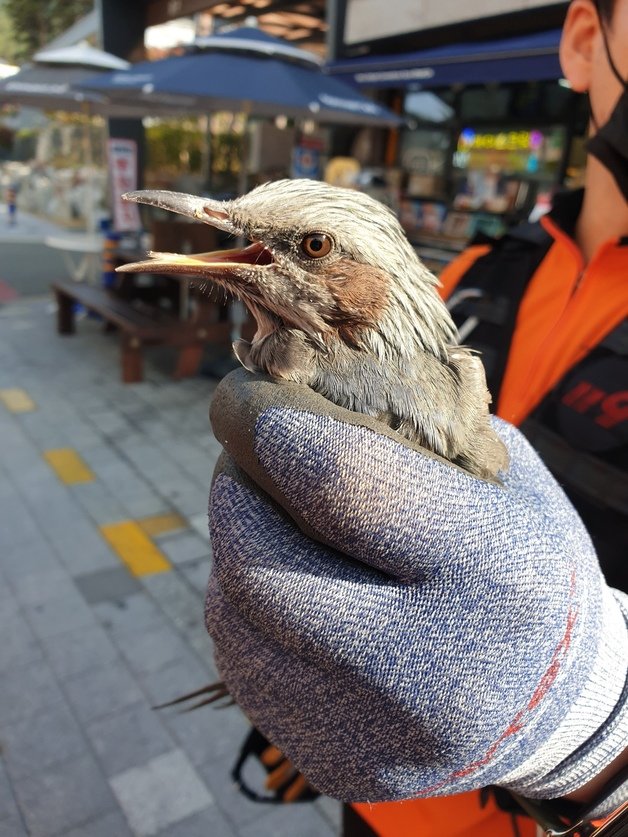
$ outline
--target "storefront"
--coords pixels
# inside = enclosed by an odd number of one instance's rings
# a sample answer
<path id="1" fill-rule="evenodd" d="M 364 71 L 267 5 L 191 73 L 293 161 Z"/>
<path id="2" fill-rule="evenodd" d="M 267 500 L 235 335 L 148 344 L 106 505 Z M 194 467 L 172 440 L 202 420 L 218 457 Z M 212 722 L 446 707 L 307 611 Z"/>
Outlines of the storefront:
<path id="1" fill-rule="evenodd" d="M 399 216 L 409 236 L 436 270 L 480 231 L 496 236 L 511 224 L 544 211 L 557 187 L 579 185 L 584 163 L 584 136 L 588 117 L 586 99 L 574 93 L 562 78 L 558 61 L 559 29 L 519 37 L 438 47 L 420 52 L 340 60 L 331 65 L 332 72 L 381 96 L 396 100 L 409 123 L 400 133 L 390 180 L 396 195 Z"/>

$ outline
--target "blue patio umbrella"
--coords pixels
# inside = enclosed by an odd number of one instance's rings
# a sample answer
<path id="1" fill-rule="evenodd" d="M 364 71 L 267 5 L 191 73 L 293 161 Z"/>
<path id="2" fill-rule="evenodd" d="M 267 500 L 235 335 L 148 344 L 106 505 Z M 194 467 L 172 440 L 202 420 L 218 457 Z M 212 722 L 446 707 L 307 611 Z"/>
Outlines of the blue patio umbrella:
<path id="1" fill-rule="evenodd" d="M 199 40 L 193 53 L 152 62 L 141 62 L 124 71 L 114 72 L 84 81 L 82 86 L 104 94 L 114 101 L 146 105 L 146 114 L 150 113 L 152 104 L 162 106 L 169 104 L 193 113 L 222 110 L 263 117 L 281 114 L 294 118 L 310 118 L 322 124 L 378 126 L 395 126 L 401 124 L 401 119 L 348 85 L 323 73 L 317 58 L 257 29 L 245 28 Z"/>
<path id="2" fill-rule="evenodd" d="M 11 104 L 37 108 L 93 114 L 100 113 L 109 114 L 112 108 L 103 96 L 77 87 L 81 81 L 94 77 L 95 73 L 109 72 L 129 68 L 129 63 L 113 55 L 92 47 L 85 42 L 66 48 L 39 51 L 34 57 L 33 62 L 22 67 L 19 72 L 0 81 L 0 105 Z"/>

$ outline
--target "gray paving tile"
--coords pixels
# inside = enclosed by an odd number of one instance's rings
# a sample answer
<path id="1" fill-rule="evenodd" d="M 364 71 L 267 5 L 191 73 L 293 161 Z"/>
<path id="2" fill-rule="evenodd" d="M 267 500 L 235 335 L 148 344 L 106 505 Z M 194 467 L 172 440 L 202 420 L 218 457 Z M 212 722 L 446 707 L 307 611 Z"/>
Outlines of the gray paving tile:
<path id="1" fill-rule="evenodd" d="M 92 605 L 105 601 L 116 601 L 123 600 L 129 596 L 141 590 L 141 586 L 135 577 L 124 567 L 108 569 L 100 570 L 80 576 L 75 576 L 74 580 L 77 588 L 87 603 Z"/>
<path id="2" fill-rule="evenodd" d="M 237 752 L 235 748 L 233 756 L 221 762 L 208 762 L 197 766 L 197 770 L 210 790 L 218 806 L 239 836 L 242 828 L 251 823 L 256 823 L 261 826 L 267 806 L 262 803 L 253 802 L 241 793 L 231 777 L 231 770 L 236 760 Z M 259 763 L 252 762 L 246 766 L 246 781 L 254 787 L 263 787 L 265 772 Z M 273 833 L 260 827 L 259 836 Z"/>
<path id="3" fill-rule="evenodd" d="M 17 576 L 11 580 L 11 585 L 17 600 L 24 605 L 36 605 L 77 590 L 67 569 L 56 563 L 57 559 L 53 558 L 52 565 L 48 568 L 40 569 Z"/>
<path id="4" fill-rule="evenodd" d="M 15 833 L 21 833 L 18 828 L 22 827 L 21 816 L 18 809 L 10 781 L 4 765 L 4 761 L 0 761 L 0 835 L 12 833 L 7 830 L 12 824 L 18 831 Z M 3 822 L 5 831 L 3 831 Z"/>
<path id="5" fill-rule="evenodd" d="M 48 531 L 49 538 L 57 555 L 62 563 L 72 575 L 80 575 L 90 571 L 112 567 L 119 567 L 119 559 L 106 543 L 95 526 L 84 514 L 82 519 L 73 520 L 71 527 L 65 522 L 65 527 Z"/>
<path id="6" fill-rule="evenodd" d="M 207 507 L 209 491 L 209 482 L 207 486 L 203 485 L 197 488 L 193 488 L 187 492 L 179 494 L 177 497 L 172 499 L 172 505 L 183 515 L 187 517 L 196 515 L 204 511 Z"/>
<path id="7" fill-rule="evenodd" d="M 177 659 L 181 659 L 190 654 L 179 634 L 167 625 L 163 625 L 138 633 L 119 635 L 114 635 L 115 640 L 133 672 L 138 673 L 146 673 L 157 670 Z"/>
<path id="8" fill-rule="evenodd" d="M 197 559 L 207 558 L 210 552 L 209 541 L 209 535 L 204 540 L 196 532 L 182 532 L 171 535 L 159 537 L 159 546 L 173 564 L 177 564 L 191 561 Z"/>
<path id="9" fill-rule="evenodd" d="M 70 420 L 64 419 L 65 428 L 71 446 L 79 450 L 84 446 L 96 445 L 102 443 L 102 434 L 87 423 L 74 414 Z"/>
<path id="10" fill-rule="evenodd" d="M 47 638 L 81 628 L 89 628 L 97 623 L 94 615 L 76 588 L 75 588 L 57 597 L 24 607 L 24 614 L 36 634 L 41 638 Z"/>
<path id="11" fill-rule="evenodd" d="M 175 750 L 150 760 L 144 767 L 136 767 L 110 778 L 110 784 L 133 830 L 141 837 L 157 834 L 174 824 L 206 809 L 213 803 L 212 797 L 185 755 L 181 750 Z"/>
<path id="12" fill-rule="evenodd" d="M 10 582 L 17 581 L 25 576 L 38 572 L 42 572 L 62 566 L 56 554 L 51 547 L 37 531 L 30 530 L 29 534 L 30 540 L 11 546 L 0 547 L 0 566 Z"/>
<path id="13" fill-rule="evenodd" d="M 156 671 L 139 675 L 139 680 L 143 688 L 153 705 L 163 704 L 202 687 L 212 682 L 216 682 L 219 678 L 213 676 L 213 672 L 209 673 L 195 657 L 188 655 L 185 659 L 175 660 Z M 166 720 L 174 710 L 161 710 Z"/>
<path id="14" fill-rule="evenodd" d="M 115 450 L 103 440 L 96 444 L 83 446 L 81 452 L 81 456 L 90 468 L 92 470 L 97 473 L 99 469 L 111 461 L 116 455 Z"/>
<path id="15" fill-rule="evenodd" d="M 78 718 L 84 725 L 139 702 L 143 699 L 142 691 L 122 660 L 117 660 L 98 667 L 92 668 L 80 674 L 65 679 L 63 687 Z"/>
<path id="16" fill-rule="evenodd" d="M 186 579 L 204 598 L 211 569 L 211 558 L 207 556 L 182 563 L 177 566 L 178 570 Z"/>
<path id="17" fill-rule="evenodd" d="M 260 822 L 252 822 L 240 828 L 239 833 L 241 837 L 259 837 L 263 834 L 273 835 L 273 837 L 293 837 L 297 834 L 301 837 L 334 837 L 336 833 L 331 827 L 325 818 L 309 803 L 296 803 L 288 805 L 272 806 Z"/>
<path id="18" fill-rule="evenodd" d="M 161 627 L 167 623 L 163 613 L 146 593 L 141 592 L 131 595 L 124 599 L 113 602 L 104 602 L 92 606 L 93 610 L 103 627 L 113 635 L 142 632 L 149 629 Z"/>
<path id="19" fill-rule="evenodd" d="M 342 834 L 342 815 L 343 807 L 342 803 L 335 799 L 321 795 L 313 803 L 321 815 L 326 819 L 334 834 Z"/>
<path id="20" fill-rule="evenodd" d="M 3 420 L 1 428 L 3 441 L 3 462 L 6 472 L 16 479 L 24 469 L 33 466 L 40 458 L 36 447 L 17 424 L 15 419 Z"/>
<path id="21" fill-rule="evenodd" d="M 168 479 L 160 479 L 157 484 L 160 494 L 172 501 L 176 502 L 177 498 L 187 495 L 192 491 L 198 492 L 199 488 L 191 477 L 179 471 L 176 475 Z"/>
<path id="22" fill-rule="evenodd" d="M 14 781 L 45 769 L 53 764 L 87 754 L 87 745 L 80 728 L 68 708 L 61 703 L 54 703 L 49 706 L 45 712 L 38 713 L 22 720 L 4 725 L 0 729 L 0 737 L 3 755 L 6 761 L 7 770 Z"/>
<path id="23" fill-rule="evenodd" d="M 141 493 L 139 492 L 126 496 L 122 496 L 119 498 L 129 518 L 134 519 L 139 519 L 145 517 L 171 513 L 173 509 L 170 504 L 156 493 L 145 491 Z"/>
<path id="24" fill-rule="evenodd" d="M 88 725 L 86 731 L 107 776 L 113 776 L 130 768 L 140 766 L 154 757 L 172 750 L 176 745 L 159 718 L 145 700 L 118 711 Z"/>
<path id="25" fill-rule="evenodd" d="M 115 800 L 99 768 L 91 756 L 83 756 L 34 774 L 15 782 L 16 795 L 27 824 L 31 837 L 61 837 L 73 828 L 80 826 L 116 809 Z"/>
<path id="26" fill-rule="evenodd" d="M 208 514 L 205 508 L 204 511 L 193 515 L 188 518 L 191 525 L 203 539 L 209 536 Z"/>
<path id="27" fill-rule="evenodd" d="M 113 454 L 115 450 L 111 449 L 109 458 L 95 466 L 97 476 L 118 498 L 129 496 L 139 491 L 146 490 L 146 484 L 133 467 L 120 457 Z"/>
<path id="28" fill-rule="evenodd" d="M 126 513 L 124 508 L 110 490 L 99 481 L 72 486 L 70 490 L 76 501 L 97 525 L 102 525 L 125 519 Z"/>
<path id="29" fill-rule="evenodd" d="M 196 621 L 192 626 L 185 629 L 184 636 L 186 642 L 196 653 L 207 668 L 212 672 L 215 670 L 213 661 L 214 657 L 213 645 L 211 640 L 202 621 Z"/>
<path id="30" fill-rule="evenodd" d="M 185 713 L 164 709 L 164 722 L 189 756 L 195 766 L 211 762 L 220 764 L 224 770 L 225 765 L 231 765 L 235 760 L 243 740 L 251 727 L 237 706 L 232 706 L 222 709 L 215 709 L 210 705 Z"/>
<path id="31" fill-rule="evenodd" d="M 89 415 L 90 422 L 97 427 L 101 434 L 108 436 L 113 436 L 122 431 L 129 429 L 129 424 L 127 419 L 119 412 L 112 409 L 98 411 L 96 410 L 91 411 Z"/>
<path id="32" fill-rule="evenodd" d="M 43 660 L 43 655 L 41 647 L 30 626 L 21 615 L 13 613 L 6 617 L 0 613 L 0 635 L 2 639 L 0 646 L 0 673 L 13 666 L 24 665 Z"/>
<path id="33" fill-rule="evenodd" d="M 58 635 L 43 638 L 43 643 L 52 667 L 59 678 L 71 677 L 85 671 L 104 666 L 118 659 L 118 652 L 101 626 L 94 625 Z"/>
<path id="34" fill-rule="evenodd" d="M 164 831 L 159 832 L 160 837 L 237 837 L 237 833 L 230 825 L 217 806 L 213 805 L 196 814 L 167 827 Z"/>
<path id="35" fill-rule="evenodd" d="M 27 832 L 23 821 L 18 811 L 17 810 L 3 816 L 0 811 L 0 837 L 28 837 L 28 832 Z"/>
<path id="36" fill-rule="evenodd" d="M 47 662 L 40 660 L 26 665 L 20 664 L 7 667 L 2 674 L 2 681 L 0 689 L 0 725 L 47 711 L 48 707 L 57 703 L 63 702 L 63 695 L 55 678 Z"/>
<path id="37" fill-rule="evenodd" d="M 84 823 L 77 828 L 73 828 L 63 834 L 63 837 L 133 837 L 132 833 L 123 815 L 118 811 L 114 811 L 109 814 L 89 822 Z M 199 833 L 196 837 L 203 837 Z M 210 837 L 209 833 L 206 837 Z"/>
<path id="38" fill-rule="evenodd" d="M 13 481 L 9 479 L 8 475 L 2 470 L 0 470 L 0 501 L 4 501 L 15 494 L 15 485 Z M 0 424 L 0 433 L 2 428 Z"/>
<path id="39" fill-rule="evenodd" d="M 145 438 L 142 434 L 138 434 L 137 439 L 127 439 L 117 445 L 147 481 L 157 485 L 160 481 L 180 477 L 180 471 L 170 455 L 157 450 L 155 445 L 147 443 Z"/>
<path id="40" fill-rule="evenodd" d="M 0 506 L 0 549 L 1 553 L 16 546 L 30 543 L 34 540 L 33 533 L 37 531 L 37 524 L 26 504 L 17 494 L 5 498 Z M 3 440 L 3 456 L 5 442 Z"/>
<path id="41" fill-rule="evenodd" d="M 48 477 L 48 485 L 42 484 L 40 480 L 30 487 L 27 499 L 29 507 L 43 532 L 52 538 L 57 532 L 68 534 L 68 528 L 73 532 L 82 524 L 85 517 L 80 507 L 71 495 L 66 486 L 59 482 L 56 477 Z"/>
<path id="42" fill-rule="evenodd" d="M 143 579 L 143 583 L 179 631 L 185 634 L 188 629 L 192 630 L 196 625 L 203 624 L 203 600 L 199 593 L 191 588 L 177 572 L 170 572 L 152 576 L 148 576 Z"/>
<path id="43" fill-rule="evenodd" d="M 43 502 L 46 495 L 52 498 L 58 495 L 62 495 L 68 490 L 60 482 L 46 461 L 42 458 L 40 453 L 39 459 L 27 465 L 14 475 L 14 480 L 32 513 L 37 517 L 39 509 Z"/>
<path id="44" fill-rule="evenodd" d="M 66 429 L 61 425 L 51 422 L 47 414 L 39 411 L 24 414 L 21 418 L 21 423 L 29 438 L 33 440 L 42 450 L 69 446 L 69 437 Z"/>

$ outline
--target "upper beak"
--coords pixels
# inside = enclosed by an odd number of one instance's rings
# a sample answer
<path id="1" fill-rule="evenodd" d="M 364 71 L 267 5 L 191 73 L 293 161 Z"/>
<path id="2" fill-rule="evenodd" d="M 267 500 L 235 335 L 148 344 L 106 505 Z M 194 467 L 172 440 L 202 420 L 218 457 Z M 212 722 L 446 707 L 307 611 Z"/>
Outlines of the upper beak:
<path id="1" fill-rule="evenodd" d="M 123 194 L 122 199 L 157 207 L 181 214 L 209 224 L 224 231 L 235 234 L 239 232 L 232 223 L 226 207 L 229 203 L 193 196 L 188 194 L 162 190 L 141 190 Z"/>
<path id="2" fill-rule="evenodd" d="M 254 243 L 245 248 L 219 251 L 197 254 L 177 254 L 150 252 L 148 260 L 123 265 L 117 268 L 117 272 L 138 272 L 142 271 L 178 274 L 213 275 L 218 279 L 221 275 L 232 274 L 237 265 L 264 265 L 273 262 L 271 253 L 260 243 Z M 121 196 L 126 200 L 158 207 L 199 220 L 226 232 L 236 235 L 240 232 L 234 225 L 227 210 L 229 203 L 194 196 L 183 193 L 157 190 L 146 190 L 127 193 Z"/>

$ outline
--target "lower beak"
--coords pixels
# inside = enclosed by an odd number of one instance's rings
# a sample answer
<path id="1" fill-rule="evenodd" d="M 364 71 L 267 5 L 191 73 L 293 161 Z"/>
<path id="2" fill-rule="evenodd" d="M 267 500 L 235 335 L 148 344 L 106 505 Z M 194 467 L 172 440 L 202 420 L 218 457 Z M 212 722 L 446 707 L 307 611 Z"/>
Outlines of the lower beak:
<path id="1" fill-rule="evenodd" d="M 264 266 L 273 263 L 272 253 L 262 244 L 257 242 L 245 248 L 223 250 L 197 254 L 177 254 L 154 252 L 150 252 L 148 260 L 126 264 L 117 268 L 117 272 L 153 272 L 158 273 L 214 276 L 218 279 L 236 274 L 239 268 L 247 268 L 253 266 Z"/>

